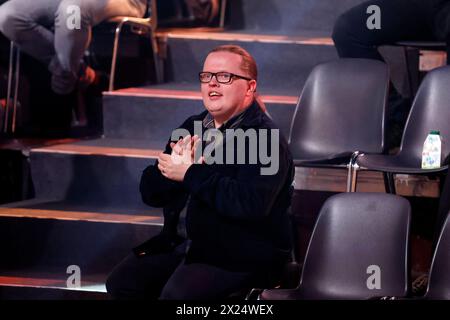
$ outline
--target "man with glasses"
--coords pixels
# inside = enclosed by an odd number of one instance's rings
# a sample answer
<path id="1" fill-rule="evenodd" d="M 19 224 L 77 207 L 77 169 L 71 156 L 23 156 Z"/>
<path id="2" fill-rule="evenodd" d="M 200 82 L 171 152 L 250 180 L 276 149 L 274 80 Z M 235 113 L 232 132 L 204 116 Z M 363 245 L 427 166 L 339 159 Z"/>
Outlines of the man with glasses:
<path id="1" fill-rule="evenodd" d="M 195 136 L 195 126 L 199 125 L 205 130 L 211 129 L 223 132 L 230 129 L 246 131 L 278 130 L 255 98 L 257 83 L 257 68 L 253 57 L 239 46 L 227 45 L 215 48 L 208 54 L 199 77 L 205 111 L 189 118 L 179 127 L 189 133 L 177 142 L 169 142 L 156 163 L 146 168 L 142 175 L 140 187 L 143 201 L 149 205 L 164 208 L 164 227 L 160 234 L 139 246 L 114 269 L 107 281 L 108 292 L 115 298 L 206 299 L 221 299 L 247 288 L 258 287 L 271 287 L 279 283 L 282 270 L 290 254 L 290 232 L 287 212 L 291 202 L 294 167 L 286 140 L 281 136 L 277 148 L 271 149 L 279 159 L 279 166 L 276 173 L 268 175 L 261 174 L 262 163 L 209 163 L 202 158 L 198 159 L 194 156 L 198 150 L 205 150 L 212 144 L 216 147 L 220 143 L 212 139 L 201 146 L 202 137 Z M 225 151 L 250 157 L 250 138 L 244 149 L 236 150 L 236 143 L 230 148 L 230 142 L 224 139 Z M 186 216 L 186 237 L 181 236 L 184 230 L 181 217 Z"/>

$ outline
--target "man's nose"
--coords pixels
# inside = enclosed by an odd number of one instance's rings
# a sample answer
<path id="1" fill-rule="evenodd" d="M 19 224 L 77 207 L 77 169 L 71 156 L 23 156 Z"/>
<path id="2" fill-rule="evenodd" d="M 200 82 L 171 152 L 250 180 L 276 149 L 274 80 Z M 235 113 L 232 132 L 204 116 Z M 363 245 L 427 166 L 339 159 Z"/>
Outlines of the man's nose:
<path id="1" fill-rule="evenodd" d="M 218 86 L 219 84 L 219 82 L 217 80 L 216 75 L 213 75 L 209 83 L 209 86 Z"/>

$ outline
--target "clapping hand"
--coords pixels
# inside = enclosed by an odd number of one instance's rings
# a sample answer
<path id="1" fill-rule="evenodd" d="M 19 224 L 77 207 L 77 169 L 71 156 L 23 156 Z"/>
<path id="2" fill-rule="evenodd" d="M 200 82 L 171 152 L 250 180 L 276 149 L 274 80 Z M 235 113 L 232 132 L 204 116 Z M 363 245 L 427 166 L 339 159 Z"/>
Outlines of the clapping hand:
<path id="1" fill-rule="evenodd" d="M 189 168 L 195 161 L 195 153 L 200 144 L 200 138 L 196 135 L 192 137 L 188 135 L 176 143 L 172 142 L 170 144 L 172 151 L 171 155 L 160 153 L 158 157 L 158 168 L 164 176 L 171 180 L 178 181 L 183 181 L 186 172 Z M 197 163 L 202 163 L 204 159 L 201 157 Z"/>

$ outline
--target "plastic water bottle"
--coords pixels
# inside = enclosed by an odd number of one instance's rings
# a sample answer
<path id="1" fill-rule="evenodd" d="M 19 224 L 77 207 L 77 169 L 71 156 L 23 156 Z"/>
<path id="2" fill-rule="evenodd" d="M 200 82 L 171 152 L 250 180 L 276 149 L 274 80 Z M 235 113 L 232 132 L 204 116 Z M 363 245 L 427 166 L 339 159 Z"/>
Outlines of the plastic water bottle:
<path id="1" fill-rule="evenodd" d="M 441 165 L 442 143 L 439 131 L 433 130 L 428 134 L 423 146 L 422 157 L 422 169 L 430 169 L 439 168 Z"/>

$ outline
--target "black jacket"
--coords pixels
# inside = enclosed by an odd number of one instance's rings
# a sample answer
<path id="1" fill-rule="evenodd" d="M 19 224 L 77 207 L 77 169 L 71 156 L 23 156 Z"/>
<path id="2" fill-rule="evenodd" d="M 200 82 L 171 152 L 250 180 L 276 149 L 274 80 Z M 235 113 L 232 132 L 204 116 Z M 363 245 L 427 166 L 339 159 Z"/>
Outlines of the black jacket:
<path id="1" fill-rule="evenodd" d="M 289 255 L 290 245 L 290 232 L 288 215 L 293 189 L 294 167 L 286 140 L 280 134 L 279 143 L 279 171 L 273 175 L 261 175 L 260 170 L 263 166 L 260 161 L 256 164 L 194 164 L 187 171 L 183 182 L 175 182 L 163 177 L 157 167 L 157 163 L 146 168 L 143 173 L 140 186 L 143 201 L 150 206 L 165 207 L 165 222 L 164 229 L 174 231 L 177 219 L 167 212 L 180 212 L 189 194 L 191 196 L 187 207 L 186 224 L 188 237 L 192 240 L 186 261 L 206 263 L 237 271 L 248 271 L 278 265 L 286 260 Z M 243 114 L 237 127 L 243 129 L 276 129 L 275 125 L 254 102 Z M 186 120 L 181 126 L 193 135 L 194 131 L 194 121 L 202 121 L 208 113 L 205 111 Z M 233 118 L 228 123 L 220 128 L 222 132 L 234 122 Z M 248 144 L 245 150 L 238 150 L 235 142 L 235 154 L 248 151 Z M 167 143 L 165 153 L 170 154 L 171 150 Z"/>

